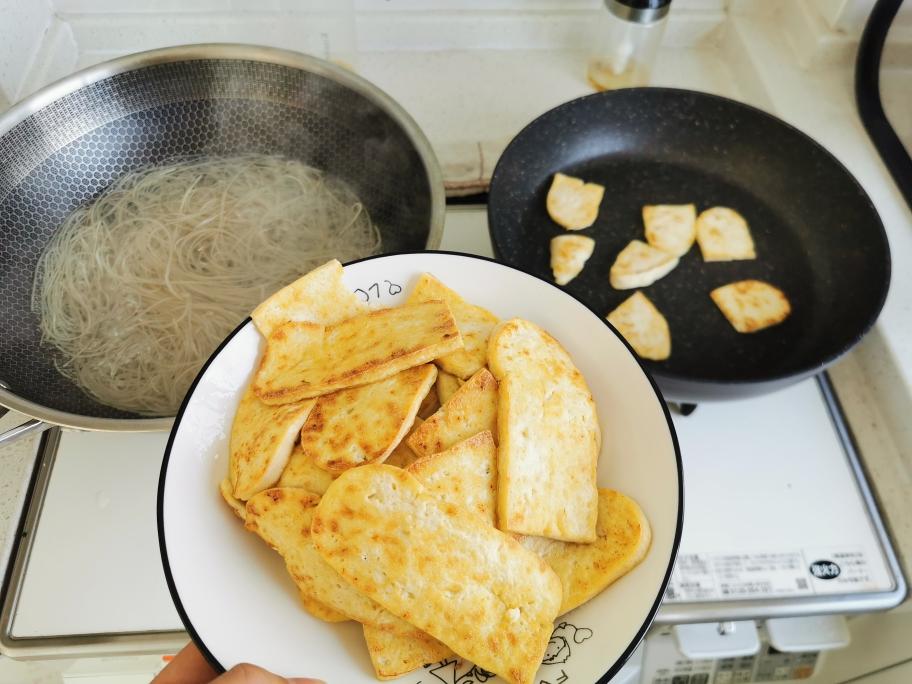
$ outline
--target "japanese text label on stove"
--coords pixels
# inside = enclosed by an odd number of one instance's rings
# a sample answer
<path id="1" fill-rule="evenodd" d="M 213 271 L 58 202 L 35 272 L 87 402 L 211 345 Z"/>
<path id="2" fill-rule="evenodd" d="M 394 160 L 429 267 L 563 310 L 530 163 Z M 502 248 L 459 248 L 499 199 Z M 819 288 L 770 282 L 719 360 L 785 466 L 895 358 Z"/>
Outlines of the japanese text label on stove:
<path id="1" fill-rule="evenodd" d="M 818 594 L 848 594 L 885 589 L 882 582 L 865 552 L 859 548 L 834 549 L 830 548 L 767 552 L 697 553 L 680 553 L 664 598 L 670 602 L 687 602 L 808 596 Z"/>

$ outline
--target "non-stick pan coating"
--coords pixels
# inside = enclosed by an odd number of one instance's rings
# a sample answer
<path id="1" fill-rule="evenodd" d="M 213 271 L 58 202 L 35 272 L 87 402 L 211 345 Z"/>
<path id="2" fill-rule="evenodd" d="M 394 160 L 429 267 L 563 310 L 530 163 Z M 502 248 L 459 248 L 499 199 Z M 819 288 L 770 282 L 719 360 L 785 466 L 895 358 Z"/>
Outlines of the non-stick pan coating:
<path id="1" fill-rule="evenodd" d="M 544 200 L 554 172 L 559 171 L 605 185 L 606 192 L 594 227 L 576 233 L 596 239 L 595 251 L 583 272 L 565 287 L 604 316 L 634 291 L 612 289 L 607 276 L 615 256 L 631 239 L 644 239 L 641 209 L 644 204 L 696 203 L 698 211 L 717 205 L 733 207 L 748 220 L 756 245 L 757 260 L 705 263 L 696 244 L 671 274 L 643 290 L 668 319 L 672 337 L 672 356 L 665 362 L 646 362 L 668 398 L 698 400 L 746 396 L 772 390 L 820 370 L 856 343 L 874 322 L 882 306 L 889 284 L 890 254 L 882 224 L 870 200 L 845 167 L 806 135 L 761 111 L 723 98 L 682 90 L 640 88 L 603 93 L 575 100 L 548 112 L 524 129 L 508 147 L 494 171 L 489 198 L 489 222 L 495 254 L 504 261 L 551 280 L 549 240 L 567 232 L 548 218 Z M 754 334 L 737 334 L 708 296 L 711 289 L 746 277 L 765 280 L 784 290 L 793 305 L 792 315 L 785 323 Z"/>

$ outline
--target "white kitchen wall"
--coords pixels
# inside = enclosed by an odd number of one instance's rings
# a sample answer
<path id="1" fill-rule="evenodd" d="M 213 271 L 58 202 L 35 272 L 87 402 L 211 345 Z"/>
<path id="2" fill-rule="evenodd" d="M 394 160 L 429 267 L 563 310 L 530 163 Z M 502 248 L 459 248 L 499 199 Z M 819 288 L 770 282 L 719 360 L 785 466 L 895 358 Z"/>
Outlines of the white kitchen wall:
<path id="1" fill-rule="evenodd" d="M 161 0 L 153 4 L 144 0 L 53 0 L 56 15 L 73 29 L 75 39 L 82 49 L 94 49 L 99 35 L 105 34 L 112 50 L 118 43 L 135 44 L 147 27 L 167 23 L 175 30 L 173 43 L 240 39 L 233 36 L 243 34 L 248 42 L 265 32 L 273 38 L 262 42 L 319 54 L 327 48 L 322 42 L 343 43 L 342 49 L 330 45 L 338 57 L 356 47 L 358 51 L 492 49 L 550 49 L 580 46 L 597 39 L 592 19 L 605 11 L 600 0 L 342 0 Z M 727 0 L 677 0 L 672 8 L 678 18 L 665 40 L 669 45 L 690 46 L 721 20 Z M 345 22 L 355 39 L 345 36 Z"/>
<path id="2" fill-rule="evenodd" d="M 358 65 L 357 53 L 380 52 L 489 50 L 584 50 L 599 40 L 595 18 L 605 11 L 598 0 L 0 0 L 0 109 L 28 94 L 36 85 L 53 81 L 75 69 L 126 53 L 168 45 L 199 42 L 241 42 L 273 45 Z M 827 64 L 846 64 L 853 60 L 858 38 L 874 0 L 673 0 L 671 21 L 664 40 L 665 47 L 686 48 L 716 40 L 725 33 L 719 30 L 730 13 L 754 16 L 776 12 L 785 35 L 801 64 L 809 68 Z M 912 2 L 906 2 L 891 36 L 890 62 L 912 63 Z"/>
<path id="3" fill-rule="evenodd" d="M 852 36 L 860 35 L 865 23 L 876 0 L 812 0 L 813 4 L 824 18 L 830 27 L 840 30 Z M 912 4 L 904 2 L 897 15 L 895 24 L 912 26 Z"/>
<path id="4" fill-rule="evenodd" d="M 601 0 L 154 0 L 0 0 L 0 108 L 28 95 L 30 84 L 47 83 L 83 66 L 129 52 L 182 43 L 205 42 L 240 42 L 268 44 L 356 64 L 358 52 L 493 50 L 582 50 L 598 42 L 597 24 L 592 20 L 604 11 Z M 874 0 L 673 0 L 673 20 L 663 42 L 669 47 L 688 47 L 715 39 L 729 12 L 743 14 L 778 12 L 786 35 L 801 64 L 810 67 L 828 63 L 847 63 L 854 55 L 858 37 Z M 912 1 L 901 9 L 891 41 L 912 46 Z M 903 62 L 912 49 L 902 52 L 891 45 L 890 59 Z"/>
<path id="5" fill-rule="evenodd" d="M 599 40 L 595 18 L 605 11 L 599 0 L 154 0 L 0 0 L 0 109 L 26 96 L 39 84 L 49 83 L 79 68 L 123 54 L 175 44 L 207 42 L 237 42 L 267 44 L 357 65 L 357 53 L 375 52 L 491 50 L 584 50 Z M 673 0 L 673 18 L 663 42 L 669 47 L 690 47 L 710 38 L 724 20 L 730 0 Z"/>
<path id="6" fill-rule="evenodd" d="M 317 8 L 326 10 L 338 5 L 337 0 L 159 0 L 153 2 L 147 0 L 50 0 L 56 12 L 94 13 L 179 11 L 184 12 L 217 11 L 299 11 Z M 394 11 L 409 10 L 434 11 L 444 10 L 457 11 L 522 11 L 592 9 L 601 7 L 603 0 L 354 0 L 355 9 L 359 11 L 390 10 Z M 704 10 L 723 10 L 727 4 L 727 0 L 674 0 L 674 8 Z"/>
<path id="7" fill-rule="evenodd" d="M 42 37 L 51 23 L 52 9 L 49 0 L 0 0 L 0 78 L 0 110 L 18 99 L 23 81 L 42 43 Z"/>

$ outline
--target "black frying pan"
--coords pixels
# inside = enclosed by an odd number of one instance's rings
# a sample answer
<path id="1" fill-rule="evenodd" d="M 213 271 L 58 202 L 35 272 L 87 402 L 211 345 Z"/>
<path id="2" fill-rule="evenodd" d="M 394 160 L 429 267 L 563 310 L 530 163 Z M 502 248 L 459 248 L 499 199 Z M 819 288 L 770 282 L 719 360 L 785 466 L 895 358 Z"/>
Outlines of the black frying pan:
<path id="1" fill-rule="evenodd" d="M 704 263 L 696 244 L 673 272 L 644 290 L 669 321 L 673 352 L 666 362 L 645 362 L 669 400 L 692 401 L 746 397 L 778 389 L 820 371 L 857 343 L 878 317 L 890 283 L 890 252 L 883 226 L 868 196 L 844 166 L 808 136 L 763 111 L 720 97 L 677 89 L 639 88 L 600 93 L 568 102 L 540 116 L 517 135 L 500 158 L 491 181 L 488 209 L 489 223 L 495 256 L 505 262 L 551 280 L 549 240 L 567 232 L 548 217 L 544 201 L 553 174 L 559 171 L 604 185 L 607 189 L 595 225 L 578 233 L 595 238 L 595 252 L 580 275 L 564 287 L 604 316 L 634 291 L 614 291 L 607 276 L 616 254 L 633 238 L 644 239 L 640 207 L 646 204 L 696 203 L 698 211 L 717 205 L 733 207 L 748 220 L 759 257 L 751 261 Z M 792 303 L 792 315 L 783 324 L 752 334 L 737 334 L 708 296 L 712 288 L 747 277 L 766 280 L 784 291 Z"/>

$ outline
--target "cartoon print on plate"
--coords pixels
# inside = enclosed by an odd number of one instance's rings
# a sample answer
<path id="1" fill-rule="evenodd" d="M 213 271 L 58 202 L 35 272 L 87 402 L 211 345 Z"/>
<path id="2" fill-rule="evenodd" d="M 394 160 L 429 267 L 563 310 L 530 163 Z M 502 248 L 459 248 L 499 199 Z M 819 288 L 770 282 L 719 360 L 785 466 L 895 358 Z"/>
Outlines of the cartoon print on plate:
<path id="1" fill-rule="evenodd" d="M 437 663 L 425 665 L 425 672 L 433 677 L 433 680 L 421 679 L 414 684 L 436 684 L 440 681 L 444 684 L 484 684 L 494 679 L 496 675 L 465 661 L 455 658 L 447 658 Z M 565 621 L 558 623 L 550 639 L 542 661 L 543 666 L 567 664 L 576 646 L 593 637 L 593 630 L 584 627 L 580 628 Z M 540 684 L 564 684 L 571 681 L 565 670 L 561 669 L 558 673 L 550 674 L 548 679 L 542 679 Z"/>
<path id="2" fill-rule="evenodd" d="M 443 659 L 438 663 L 425 666 L 427 672 L 435 678 L 430 681 L 434 684 L 438 681 L 447 684 L 483 684 L 495 678 L 496 675 L 465 661 L 453 658 Z M 420 680 L 417 684 L 422 684 L 425 680 Z M 465 667 L 469 669 L 461 672 Z"/>
<path id="3" fill-rule="evenodd" d="M 567 622 L 560 622 L 554 631 L 551 637 L 542 662 L 543 665 L 565 664 L 570 658 L 573 645 L 580 644 L 593 636 L 593 630 L 586 628 L 579 628 Z"/>

